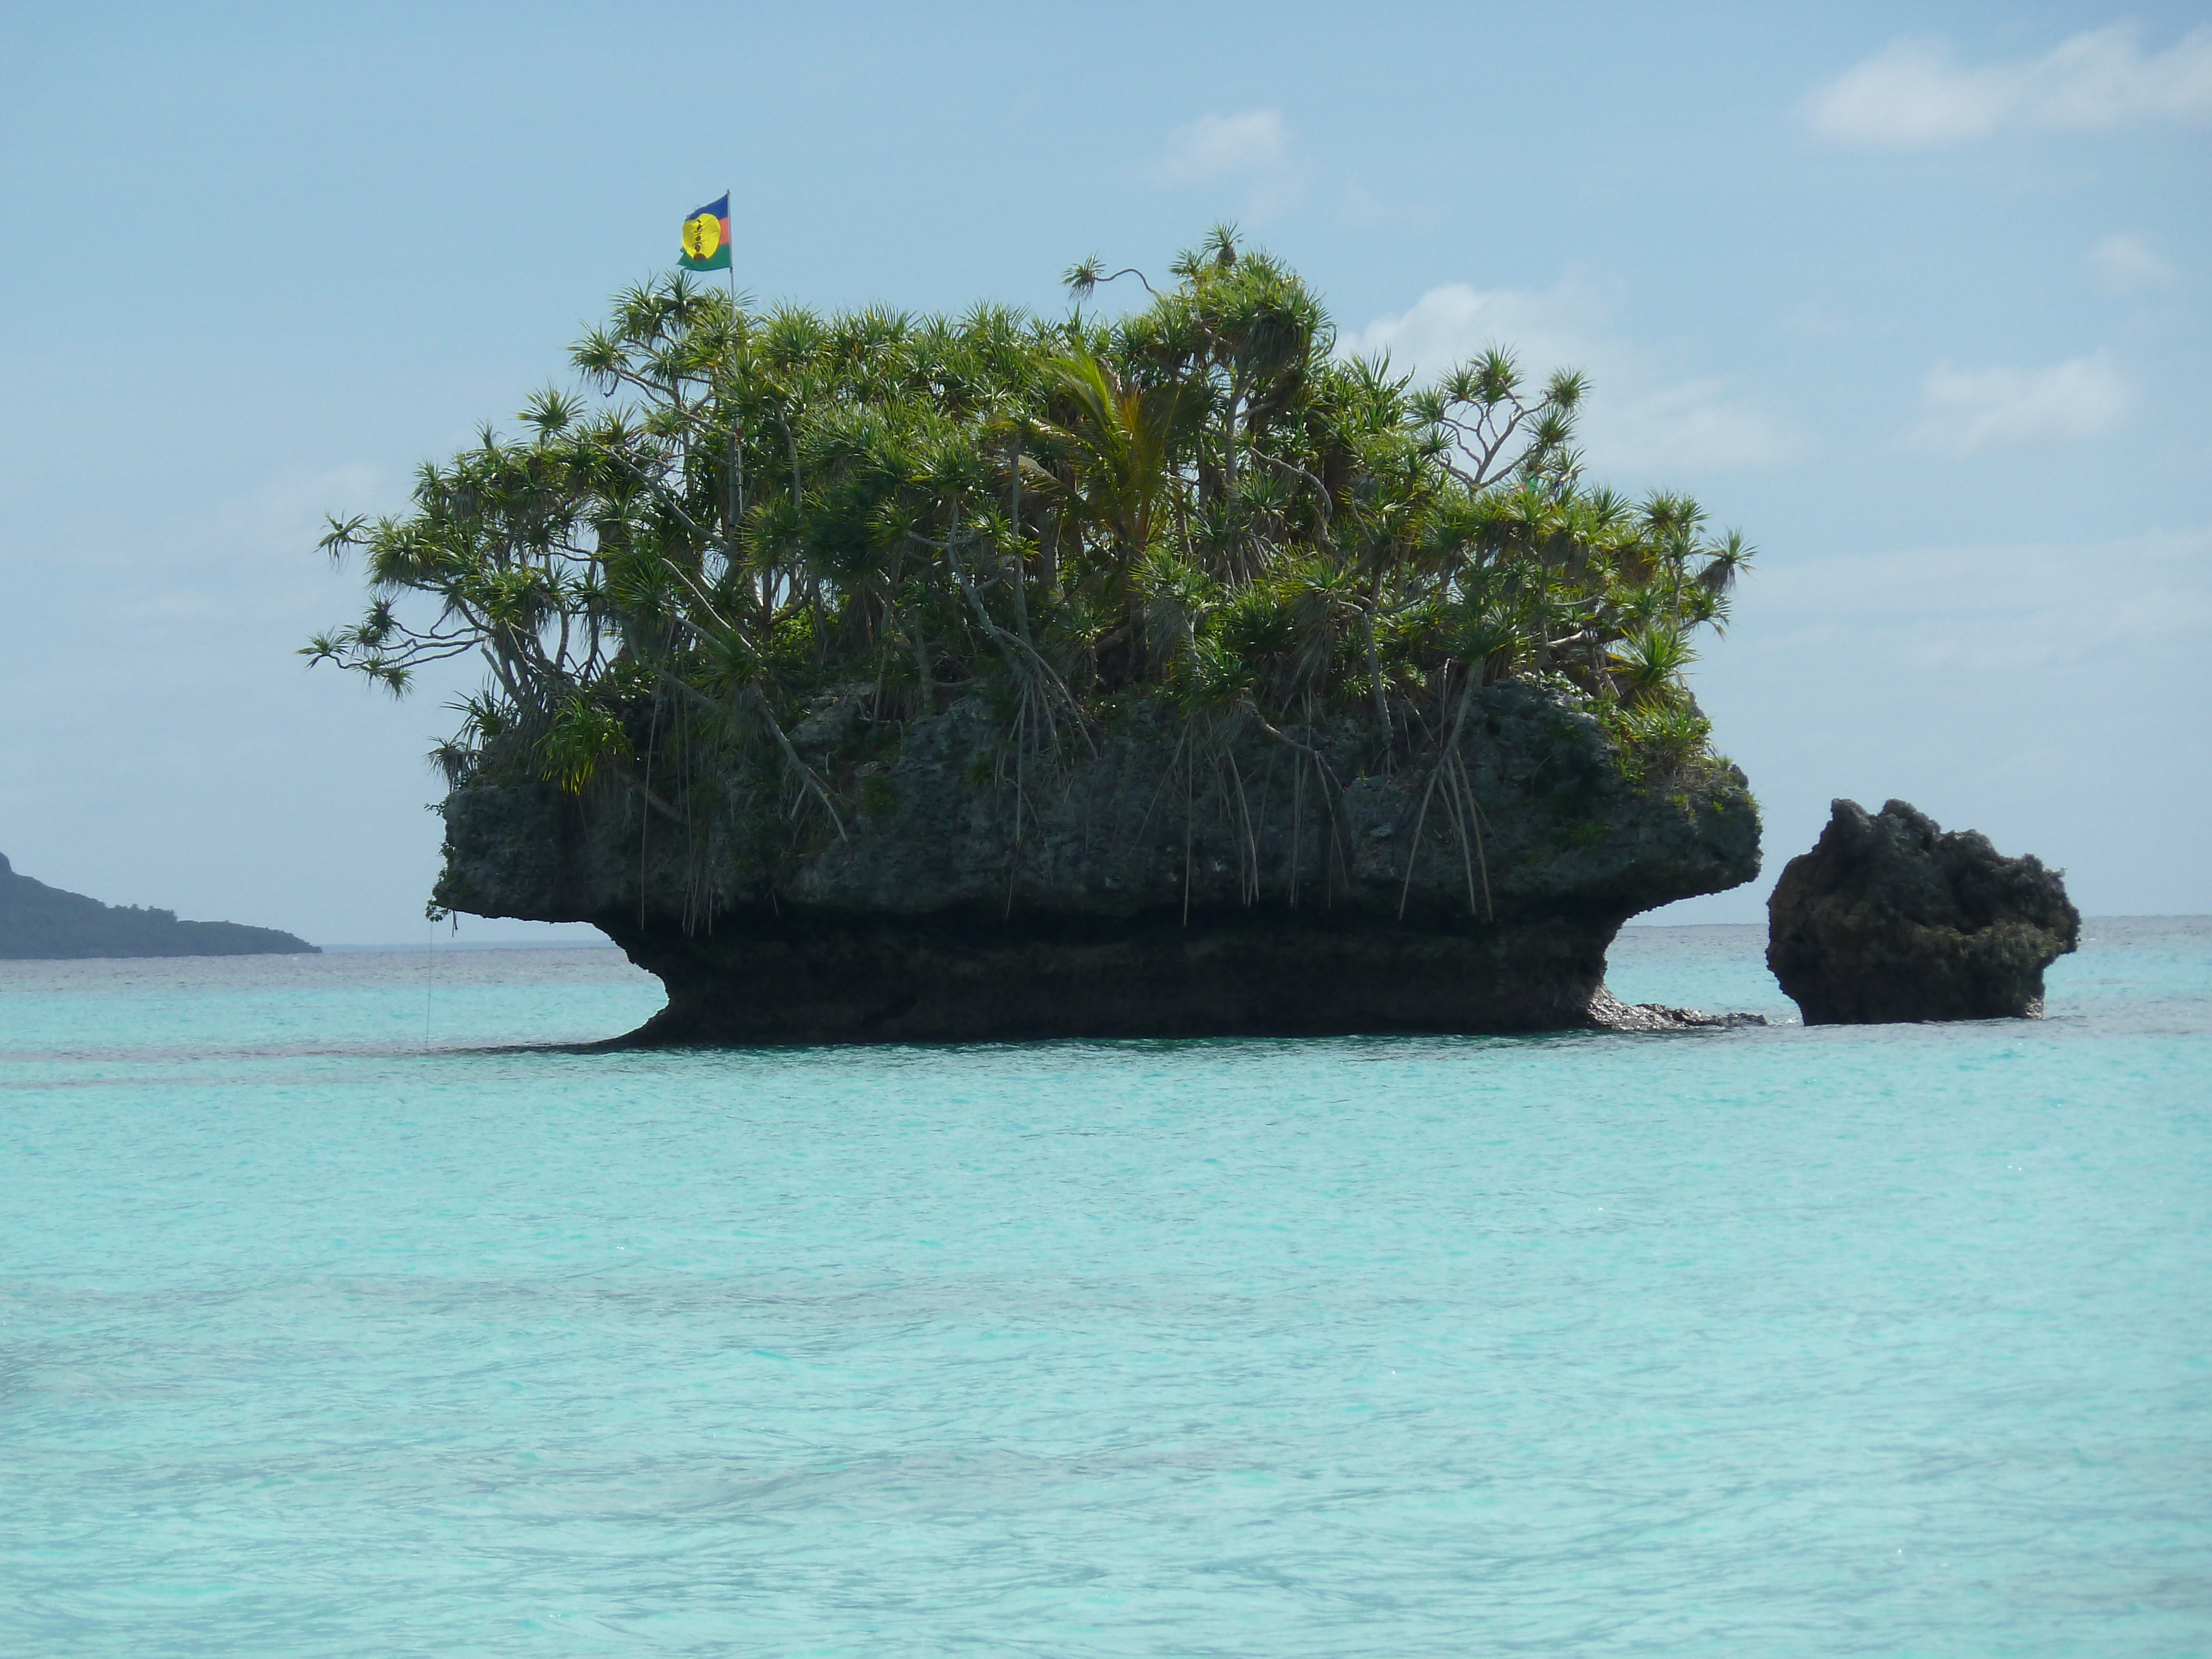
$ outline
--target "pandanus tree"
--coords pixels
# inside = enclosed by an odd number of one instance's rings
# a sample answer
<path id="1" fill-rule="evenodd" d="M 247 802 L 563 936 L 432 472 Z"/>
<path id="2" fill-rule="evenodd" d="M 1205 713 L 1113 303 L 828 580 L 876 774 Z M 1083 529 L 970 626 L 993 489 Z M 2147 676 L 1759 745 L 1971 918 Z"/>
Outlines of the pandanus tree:
<path id="1" fill-rule="evenodd" d="M 1174 380 L 1146 387 L 1133 383 L 1111 362 L 1084 352 L 1050 363 L 1050 374 L 1068 407 L 1065 426 L 1040 422 L 1037 436 L 1058 446 L 1070 474 L 1067 498 L 1079 514 L 1106 537 L 1107 589 L 1116 593 L 1126 586 L 1131 568 L 1154 543 L 1156 526 L 1169 500 L 1175 428 L 1188 386 Z"/>
<path id="2" fill-rule="evenodd" d="M 1588 388 L 1572 372 L 1531 384 L 1501 348 L 1427 382 L 1341 352 L 1323 308 L 1292 271 L 1223 228 L 1176 262 L 1164 289 L 1087 260 L 1067 275 L 1077 309 L 1054 320 L 983 306 L 958 319 L 745 308 L 680 275 L 628 291 L 570 356 L 580 386 L 541 392 L 521 412 L 522 431 L 422 469 L 407 512 L 331 523 L 323 550 L 365 557 L 371 600 L 361 621 L 314 638 L 305 651 L 401 693 L 424 665 L 473 653 L 489 677 L 438 757 L 453 782 L 537 776 L 578 792 L 611 775 L 674 813 L 667 791 L 776 782 L 803 817 L 842 833 L 865 743 L 971 693 L 1000 711 L 1018 745 L 1066 752 L 1121 703 L 1154 698 L 1192 720 L 1249 717 L 1279 727 L 1359 714 L 1386 747 L 1414 744 L 1469 686 L 1540 677 L 1597 711 L 1640 765 L 1680 762 L 1705 735 L 1680 683 L 1694 629 L 1721 627 L 1751 550 L 1683 496 L 1637 501 L 1583 483 L 1574 428 Z M 793 744 L 793 728 L 827 706 L 860 707 L 859 737 L 836 755 Z M 1081 307 L 1123 275 L 1144 283 L 1146 303 L 1110 321 Z"/>

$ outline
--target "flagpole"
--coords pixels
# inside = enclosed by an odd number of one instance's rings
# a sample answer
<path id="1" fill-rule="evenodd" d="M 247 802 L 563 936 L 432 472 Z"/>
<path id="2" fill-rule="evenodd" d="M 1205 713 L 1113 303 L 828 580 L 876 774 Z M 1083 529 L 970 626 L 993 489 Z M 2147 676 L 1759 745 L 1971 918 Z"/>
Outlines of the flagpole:
<path id="1" fill-rule="evenodd" d="M 731 439 L 732 509 L 729 523 L 730 562 L 735 563 L 737 526 L 744 509 L 743 445 L 736 403 L 737 386 L 733 363 L 730 383 L 732 402 L 731 420 Z M 734 357 L 738 312 L 734 267 L 734 235 L 732 232 L 730 263 L 726 266 L 730 306 L 730 350 Z"/>

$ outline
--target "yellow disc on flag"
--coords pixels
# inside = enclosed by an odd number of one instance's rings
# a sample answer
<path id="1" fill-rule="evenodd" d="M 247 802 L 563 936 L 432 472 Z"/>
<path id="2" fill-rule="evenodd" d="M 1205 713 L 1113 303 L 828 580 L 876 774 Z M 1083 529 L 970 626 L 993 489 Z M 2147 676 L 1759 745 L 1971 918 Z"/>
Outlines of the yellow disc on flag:
<path id="1" fill-rule="evenodd" d="M 702 260 L 711 257 L 720 246 L 720 222 L 714 214 L 701 214 L 684 223 L 682 234 L 682 246 L 685 256 L 695 260 Z"/>

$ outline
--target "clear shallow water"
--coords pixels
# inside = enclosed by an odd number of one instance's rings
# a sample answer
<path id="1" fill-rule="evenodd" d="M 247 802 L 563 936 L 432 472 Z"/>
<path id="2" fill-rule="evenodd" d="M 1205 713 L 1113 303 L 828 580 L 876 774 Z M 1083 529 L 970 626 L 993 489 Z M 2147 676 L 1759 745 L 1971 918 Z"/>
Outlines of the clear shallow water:
<path id="1" fill-rule="evenodd" d="M 604 1055 L 547 1046 L 626 1030 L 659 1001 L 611 951 L 476 951 L 415 955 L 0 967 L 0 1650 L 44 1654 L 2186 1655 L 2212 1644 L 2212 922 L 2105 923 L 2055 972 L 2045 1023 L 1500 1040 L 1074 1044 L 1000 1048 Z M 1749 928 L 1629 932 L 1612 974 L 1623 997 L 1785 1012 Z"/>

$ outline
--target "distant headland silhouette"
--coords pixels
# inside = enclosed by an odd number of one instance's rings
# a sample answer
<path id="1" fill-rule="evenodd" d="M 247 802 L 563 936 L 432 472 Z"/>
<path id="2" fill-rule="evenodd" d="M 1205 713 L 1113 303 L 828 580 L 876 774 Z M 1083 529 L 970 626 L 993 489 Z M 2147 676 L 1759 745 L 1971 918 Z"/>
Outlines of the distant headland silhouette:
<path id="1" fill-rule="evenodd" d="M 0 854 L 0 959 L 51 959 L 318 953 L 320 948 L 283 931 L 220 921 L 179 921 L 172 910 L 134 906 L 111 906 L 85 896 L 53 888 L 14 871 L 5 854 Z"/>

